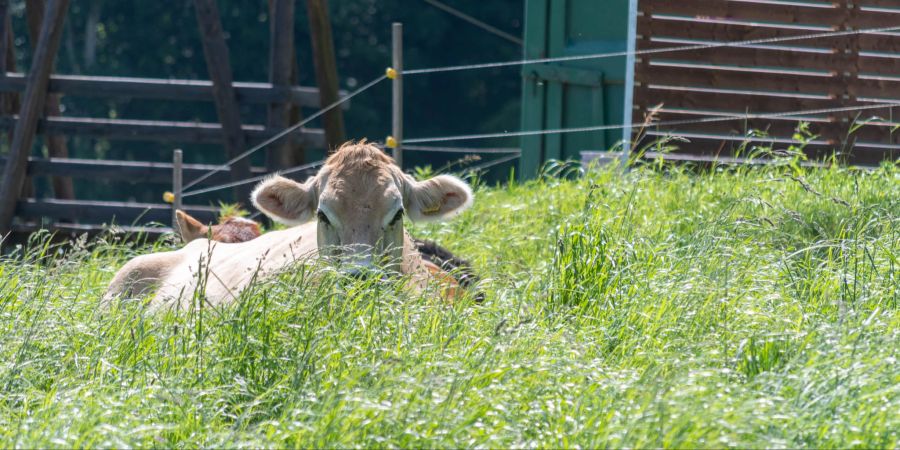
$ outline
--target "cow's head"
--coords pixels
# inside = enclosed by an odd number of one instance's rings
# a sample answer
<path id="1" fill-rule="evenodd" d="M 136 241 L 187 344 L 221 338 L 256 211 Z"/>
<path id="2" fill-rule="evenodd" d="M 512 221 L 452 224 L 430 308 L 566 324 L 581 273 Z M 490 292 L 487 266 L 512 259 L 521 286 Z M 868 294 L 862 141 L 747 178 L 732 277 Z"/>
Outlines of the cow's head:
<path id="1" fill-rule="evenodd" d="M 208 238 L 212 240 L 227 243 L 237 243 L 249 241 L 261 235 L 261 230 L 259 224 L 251 220 L 235 216 L 222 217 L 217 225 L 208 226 L 181 210 L 176 210 L 176 221 L 178 233 L 185 243 L 201 238 Z"/>
<path id="2" fill-rule="evenodd" d="M 395 262 L 400 260 L 404 243 L 404 215 L 415 221 L 448 219 L 466 210 L 473 202 L 473 193 L 466 183 L 453 176 L 442 175 L 420 182 L 403 173 L 385 153 L 373 145 L 363 142 L 347 143 L 330 156 L 319 173 L 302 184 L 276 175 L 260 183 L 251 196 L 254 205 L 274 220 L 290 225 L 298 225 L 314 218 L 318 219 L 318 246 L 321 254 L 339 258 L 353 270 L 368 268 L 384 260 Z"/>

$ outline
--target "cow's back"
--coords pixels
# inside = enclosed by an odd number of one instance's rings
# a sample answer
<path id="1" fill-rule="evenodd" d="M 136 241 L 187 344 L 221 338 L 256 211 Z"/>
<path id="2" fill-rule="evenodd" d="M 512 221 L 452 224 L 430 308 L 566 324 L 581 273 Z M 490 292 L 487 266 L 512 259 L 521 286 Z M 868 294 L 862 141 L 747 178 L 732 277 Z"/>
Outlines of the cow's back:
<path id="1" fill-rule="evenodd" d="M 178 303 L 183 307 L 189 304 L 195 292 L 201 285 L 205 285 L 206 298 L 211 305 L 235 300 L 241 291 L 255 278 L 265 278 L 297 261 L 309 260 L 317 256 L 316 223 L 312 222 L 289 229 L 269 232 L 253 240 L 240 243 L 226 243 L 211 241 L 207 239 L 196 239 L 177 251 L 178 258 L 173 258 L 176 263 L 160 283 L 154 302 L 158 306 Z"/>

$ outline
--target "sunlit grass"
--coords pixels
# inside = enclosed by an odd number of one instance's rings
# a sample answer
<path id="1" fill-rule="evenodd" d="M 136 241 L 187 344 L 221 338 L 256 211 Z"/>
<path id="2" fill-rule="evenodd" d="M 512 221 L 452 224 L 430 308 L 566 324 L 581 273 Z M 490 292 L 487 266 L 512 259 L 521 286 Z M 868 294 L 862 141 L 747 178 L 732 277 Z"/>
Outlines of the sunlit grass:
<path id="1" fill-rule="evenodd" d="M 246 446 L 251 447 L 560 447 L 898 447 L 900 424 L 900 312 L 900 170 L 786 169 L 671 170 L 595 170 L 572 182 L 553 178 L 478 191 L 474 209 L 449 224 L 413 225 L 415 235 L 436 240 L 471 260 L 481 274 L 487 298 L 483 305 L 417 297 L 392 285 L 343 279 L 326 267 L 293 271 L 244 293 L 239 304 L 216 311 L 196 305 L 184 312 L 147 313 L 134 303 L 101 310 L 97 302 L 113 273 L 126 259 L 149 248 L 98 244 L 60 255 L 55 248 L 36 244 L 23 255 L 0 260 L 0 447 Z"/>

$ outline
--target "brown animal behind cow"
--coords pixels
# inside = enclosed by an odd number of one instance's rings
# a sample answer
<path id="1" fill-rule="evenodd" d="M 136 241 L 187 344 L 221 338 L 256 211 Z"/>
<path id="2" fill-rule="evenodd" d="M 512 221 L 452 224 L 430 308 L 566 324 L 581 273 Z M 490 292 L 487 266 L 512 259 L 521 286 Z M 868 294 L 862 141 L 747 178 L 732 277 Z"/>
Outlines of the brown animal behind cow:
<path id="1" fill-rule="evenodd" d="M 185 243 L 201 238 L 208 238 L 214 241 L 228 243 L 237 243 L 246 242 L 256 238 L 262 234 L 260 226 L 256 221 L 236 216 L 223 216 L 217 225 L 206 225 L 181 210 L 176 210 L 177 232 Z"/>

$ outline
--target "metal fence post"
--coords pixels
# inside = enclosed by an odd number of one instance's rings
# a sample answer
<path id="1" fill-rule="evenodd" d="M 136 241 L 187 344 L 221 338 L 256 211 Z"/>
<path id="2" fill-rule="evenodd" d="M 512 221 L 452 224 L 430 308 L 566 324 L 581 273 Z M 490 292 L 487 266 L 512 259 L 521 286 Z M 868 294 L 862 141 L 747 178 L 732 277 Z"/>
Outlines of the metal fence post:
<path id="1" fill-rule="evenodd" d="M 403 40 L 402 35 L 403 31 L 403 27 L 402 23 L 393 23 L 392 28 L 392 42 L 393 56 L 392 67 L 395 71 L 396 75 L 392 81 L 393 92 L 392 93 L 393 102 L 392 115 L 392 136 L 396 143 L 393 152 L 393 156 L 397 165 L 402 169 L 403 165 L 403 153 L 402 149 L 403 141 L 403 85 L 402 81 L 403 75 Z"/>
<path id="2" fill-rule="evenodd" d="M 182 208 L 182 194 L 183 174 L 182 170 L 183 154 L 182 149 L 175 149 L 173 156 L 173 185 L 172 220 L 172 229 L 179 234 L 176 211 Z"/>

